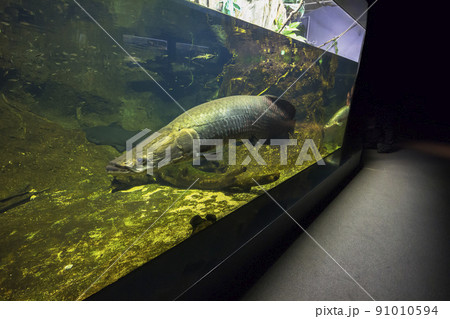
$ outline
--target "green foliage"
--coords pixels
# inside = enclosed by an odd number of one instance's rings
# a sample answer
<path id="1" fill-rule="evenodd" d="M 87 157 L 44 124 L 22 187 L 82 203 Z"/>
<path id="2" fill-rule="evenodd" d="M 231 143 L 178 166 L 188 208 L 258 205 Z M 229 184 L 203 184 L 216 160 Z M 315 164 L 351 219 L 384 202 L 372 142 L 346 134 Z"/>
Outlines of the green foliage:
<path id="1" fill-rule="evenodd" d="M 239 11 L 241 10 L 240 6 L 236 3 L 236 0 L 225 0 L 218 3 L 222 5 L 222 13 L 233 16 L 236 16 L 236 10 Z"/>
<path id="2" fill-rule="evenodd" d="M 298 33 L 302 32 L 299 30 L 300 22 L 294 22 L 290 24 L 285 26 L 281 32 L 284 35 L 295 39 L 302 42 L 306 42 L 306 38 L 305 38 Z M 276 22 L 275 32 L 280 33 L 280 30 L 283 24 L 281 21 L 281 19 L 277 19 Z"/>
<path id="3" fill-rule="evenodd" d="M 306 42 L 306 38 L 300 35 L 301 31 L 299 28 L 301 23 L 299 21 L 291 23 L 287 25 L 283 28 L 283 19 L 280 14 L 274 22 L 275 26 L 275 32 L 280 33 L 286 36 L 288 36 L 302 42 Z M 292 12 L 287 19 L 289 19 L 292 17 L 293 13 L 298 13 L 300 14 L 300 18 L 304 16 L 305 10 L 304 2 L 299 9 L 296 11 Z M 286 3 L 298 3 L 301 1 L 297 0 L 292 0 L 294 1 L 283 1 Z"/>

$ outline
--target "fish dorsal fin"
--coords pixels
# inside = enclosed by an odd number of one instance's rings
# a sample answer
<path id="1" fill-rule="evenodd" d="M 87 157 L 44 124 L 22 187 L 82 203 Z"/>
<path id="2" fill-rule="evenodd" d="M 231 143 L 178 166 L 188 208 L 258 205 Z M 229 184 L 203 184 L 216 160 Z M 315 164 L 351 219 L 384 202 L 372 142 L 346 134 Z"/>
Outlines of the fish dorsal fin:
<path id="1" fill-rule="evenodd" d="M 289 101 L 282 99 L 278 99 L 278 97 L 273 95 L 264 95 L 264 97 L 268 98 L 272 103 L 276 101 L 275 105 L 276 104 L 281 110 L 283 110 L 288 117 L 290 119 L 294 118 L 296 112 L 295 108 Z"/>

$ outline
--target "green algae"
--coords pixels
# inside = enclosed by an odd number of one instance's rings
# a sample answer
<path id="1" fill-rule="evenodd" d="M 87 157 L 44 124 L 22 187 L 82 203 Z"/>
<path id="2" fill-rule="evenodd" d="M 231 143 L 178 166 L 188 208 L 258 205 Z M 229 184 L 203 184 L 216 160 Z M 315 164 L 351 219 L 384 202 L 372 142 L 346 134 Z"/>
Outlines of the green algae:
<path id="1" fill-rule="evenodd" d="M 95 159 L 101 146 L 93 145 L 84 140 L 78 148 L 86 150 L 83 158 L 74 157 L 53 174 L 63 177 L 48 184 L 44 183 L 47 170 L 30 171 L 26 169 L 28 161 L 21 162 L 22 170 L 11 172 L 14 176 L 7 179 L 12 182 L 21 179 L 30 181 L 30 175 L 43 184 L 34 187 L 51 187 L 46 193 L 40 195 L 34 200 L 12 209 L 1 215 L 0 232 L 10 234 L 0 238 L 0 244 L 3 248 L 1 253 L 0 274 L 2 281 L 0 292 L 2 299 L 41 300 L 53 299 L 62 300 L 75 300 L 93 282 L 138 238 L 145 232 L 140 241 L 123 256 L 110 271 L 91 288 L 83 298 L 112 282 L 190 236 L 193 230 L 189 222 L 194 215 L 207 215 L 212 209 L 218 212 L 217 217 L 221 218 L 254 197 L 251 193 L 246 196 L 207 191 L 186 190 L 155 184 L 143 185 L 121 192 L 111 193 L 109 186 L 111 178 L 104 173 L 104 164 L 109 158 L 104 154 L 101 160 Z M 30 113 L 24 113 L 25 124 L 36 134 L 47 126 L 52 126 L 53 134 L 46 133 L 46 143 L 39 145 L 43 152 L 35 152 L 32 160 L 52 164 L 46 156 L 56 156 L 55 152 L 46 153 L 55 140 L 63 136 L 68 137 L 74 133 L 45 121 Z M 27 135 L 24 140 L 10 139 L 2 141 L 8 144 L 11 153 L 29 142 Z M 70 142 L 60 145 L 59 156 L 63 159 L 72 146 Z M 2 110 L 7 114 L 8 107 L 2 104 Z M 101 175 L 100 184 L 93 176 Z M 80 173 L 66 175 L 67 171 Z M 84 182 L 89 175 L 90 183 Z"/>

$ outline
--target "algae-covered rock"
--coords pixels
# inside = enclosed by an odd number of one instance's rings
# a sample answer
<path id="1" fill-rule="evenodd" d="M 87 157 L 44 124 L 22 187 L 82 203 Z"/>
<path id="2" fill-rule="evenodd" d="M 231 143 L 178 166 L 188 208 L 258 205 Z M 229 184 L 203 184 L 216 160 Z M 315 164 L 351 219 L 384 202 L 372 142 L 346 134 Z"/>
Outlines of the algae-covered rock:
<path id="1" fill-rule="evenodd" d="M 69 189 L 78 192 L 92 191 L 108 190 L 111 178 L 103 174 L 97 174 L 104 171 L 104 162 L 117 153 L 106 147 L 95 147 L 87 141 L 83 132 L 78 130 L 67 130 L 58 125 L 27 111 L 22 111 L 22 105 L 16 102 L 10 101 L 4 96 L 0 101 L 0 109 L 2 116 L 0 123 L 0 143 L 2 147 L 0 154 L 1 172 L 3 177 L 0 192 L 0 199 L 14 194 L 14 189 L 23 188 L 28 185 L 37 190 L 56 191 L 62 189 Z"/>
<path id="2" fill-rule="evenodd" d="M 19 104 L 3 100 L 0 104 L 0 109 L 3 119 L 1 129 L 1 145 L 5 147 L 0 155 L 2 159 L 2 198 L 11 196 L 20 191 L 19 182 L 24 187 L 30 184 L 33 189 L 44 191 L 27 202 L 7 210 L 0 215 L 0 246 L 9 248 L 0 250 L 0 295 L 2 299 L 20 300 L 72 300 L 86 297 L 192 235 L 191 219 L 196 215 L 205 216 L 213 212 L 219 220 L 255 196 L 229 195 L 216 191 L 187 190 L 154 184 L 145 185 L 110 193 L 111 178 L 105 173 L 104 166 L 117 152 L 108 147 L 98 146 L 87 142 L 82 131 L 68 130 L 21 109 Z M 114 268 L 103 277 L 98 278 L 115 260 Z M 127 254 L 118 259 L 125 250 Z"/>

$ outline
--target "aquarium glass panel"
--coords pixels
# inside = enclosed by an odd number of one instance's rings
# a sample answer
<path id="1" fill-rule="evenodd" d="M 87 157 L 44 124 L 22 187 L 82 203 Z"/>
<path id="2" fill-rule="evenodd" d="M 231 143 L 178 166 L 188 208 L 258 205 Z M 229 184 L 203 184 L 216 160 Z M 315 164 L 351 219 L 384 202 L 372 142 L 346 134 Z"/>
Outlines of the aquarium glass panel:
<path id="1" fill-rule="evenodd" d="M 187 0 L 248 22 L 287 36 L 310 45 L 318 47 L 355 61 L 359 61 L 365 30 L 360 24 L 365 21 L 364 6 L 360 6 L 353 10 L 357 15 L 356 20 L 333 1 L 329 0 L 320 1 L 312 0 L 286 0 L 264 1 L 232 0 L 227 1 L 209 0 Z"/>
<path id="2" fill-rule="evenodd" d="M 230 1 L 138 0 L 134 1 L 116 0 L 7 0 L 0 3 L 0 171 L 0 300 L 71 300 L 84 299 L 220 220 L 254 199 L 313 165 L 328 165 L 321 160 L 341 148 L 356 74 L 364 30 L 330 0 L 316 6 L 310 1 L 280 1 L 279 6 L 267 5 L 268 1 L 253 1 L 253 8 L 245 1 Z M 255 16 L 266 19 L 258 23 L 248 20 Z"/>

